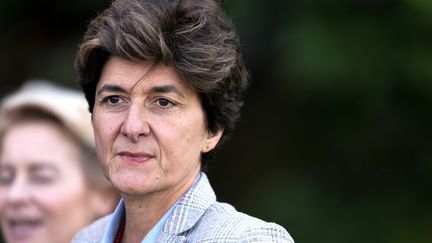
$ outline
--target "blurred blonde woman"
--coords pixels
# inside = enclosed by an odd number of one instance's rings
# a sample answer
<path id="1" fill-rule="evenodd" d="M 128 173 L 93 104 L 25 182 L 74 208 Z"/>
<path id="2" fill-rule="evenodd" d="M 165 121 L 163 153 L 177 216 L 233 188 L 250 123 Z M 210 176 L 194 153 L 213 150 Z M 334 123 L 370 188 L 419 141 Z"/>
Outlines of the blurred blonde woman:
<path id="1" fill-rule="evenodd" d="M 0 109 L 0 220 L 2 233 L 7 243 L 24 242 L 46 243 L 53 242 L 57 243 L 70 242 L 74 234 L 81 228 L 94 220 L 111 212 L 118 199 L 118 195 L 104 177 L 100 170 L 94 148 L 94 138 L 91 124 L 91 120 L 84 97 L 80 92 L 57 86 L 47 82 L 40 81 L 28 83 L 16 92 L 3 99 Z"/>

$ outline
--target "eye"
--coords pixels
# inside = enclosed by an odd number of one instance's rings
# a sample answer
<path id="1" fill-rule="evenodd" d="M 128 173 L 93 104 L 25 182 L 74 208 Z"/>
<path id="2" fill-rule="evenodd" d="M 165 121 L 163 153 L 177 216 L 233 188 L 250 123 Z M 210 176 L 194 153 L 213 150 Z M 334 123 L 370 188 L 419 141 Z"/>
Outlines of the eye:
<path id="1" fill-rule="evenodd" d="M 0 168 L 0 185 L 10 185 L 14 179 L 14 172 L 12 170 L 3 168 Z"/>
<path id="2" fill-rule="evenodd" d="M 120 103 L 121 103 L 122 99 L 121 97 L 116 95 L 111 95 L 113 96 L 108 96 L 103 99 L 103 102 L 107 104 L 108 105 L 116 105 Z"/>
<path id="3" fill-rule="evenodd" d="M 120 102 L 120 97 L 116 96 L 111 96 L 107 98 L 108 103 L 112 104 L 116 104 Z"/>
<path id="4" fill-rule="evenodd" d="M 175 104 L 171 101 L 165 98 L 158 98 L 156 101 L 157 105 L 158 105 L 162 107 L 168 107 L 172 105 L 173 105 Z"/>
<path id="5" fill-rule="evenodd" d="M 58 177 L 60 176 L 59 172 L 55 168 L 49 167 L 47 168 L 38 168 L 34 170 L 30 173 L 30 181 L 34 184 L 36 185 L 40 185 L 53 184 Z"/>
<path id="6" fill-rule="evenodd" d="M 47 184 L 52 184 L 54 182 L 55 178 L 55 176 L 51 175 L 33 175 L 31 179 L 32 182 L 36 184 L 42 185 Z"/>

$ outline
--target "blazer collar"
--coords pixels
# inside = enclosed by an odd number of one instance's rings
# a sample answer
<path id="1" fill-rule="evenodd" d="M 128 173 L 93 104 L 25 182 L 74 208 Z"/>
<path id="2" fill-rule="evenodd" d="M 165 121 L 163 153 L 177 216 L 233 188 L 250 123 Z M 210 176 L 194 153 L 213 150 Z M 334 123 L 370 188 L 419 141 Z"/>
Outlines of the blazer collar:
<path id="1" fill-rule="evenodd" d="M 212 204 L 216 202 L 216 196 L 205 173 L 200 172 L 199 177 L 185 194 L 181 197 L 170 216 L 167 220 L 161 233 L 161 237 L 165 239 L 173 239 L 173 242 L 179 242 L 184 241 L 183 236 L 179 236 L 183 233 L 191 229 L 198 221 Z"/>

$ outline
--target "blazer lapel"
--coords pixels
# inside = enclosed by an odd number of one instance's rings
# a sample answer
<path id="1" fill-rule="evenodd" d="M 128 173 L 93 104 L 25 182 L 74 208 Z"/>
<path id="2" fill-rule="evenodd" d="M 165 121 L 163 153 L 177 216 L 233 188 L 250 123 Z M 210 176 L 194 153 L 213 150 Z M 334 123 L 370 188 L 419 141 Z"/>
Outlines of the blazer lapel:
<path id="1" fill-rule="evenodd" d="M 187 240 L 186 236 L 181 235 L 173 234 L 166 232 L 161 232 L 161 233 L 158 238 L 158 242 L 163 242 L 178 243 L 182 243 L 187 241 Z"/>
<path id="2" fill-rule="evenodd" d="M 164 225 L 164 227 L 159 238 L 158 239 L 162 242 L 183 242 L 187 239 L 184 235 L 192 228 L 193 228 L 206 211 L 216 200 L 216 196 L 211 186 L 205 173 L 201 172 L 199 177 L 191 187 L 180 199 L 178 203 Z M 169 239 L 173 241 L 166 241 Z"/>

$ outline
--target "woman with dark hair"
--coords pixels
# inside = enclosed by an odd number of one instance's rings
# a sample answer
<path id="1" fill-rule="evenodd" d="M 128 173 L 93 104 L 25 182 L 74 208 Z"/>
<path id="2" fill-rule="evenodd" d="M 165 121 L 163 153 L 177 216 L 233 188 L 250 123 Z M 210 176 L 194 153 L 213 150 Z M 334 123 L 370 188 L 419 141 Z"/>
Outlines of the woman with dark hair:
<path id="1" fill-rule="evenodd" d="M 218 202 L 207 178 L 202 169 L 210 160 L 215 150 L 232 132 L 243 102 L 243 97 L 248 84 L 248 76 L 242 57 L 239 41 L 232 24 L 214 0 L 117 0 L 90 23 L 76 58 L 76 66 L 80 83 L 89 104 L 95 133 L 97 152 L 106 176 L 122 194 L 122 199 L 113 214 L 98 221 L 81 231 L 75 238 L 75 242 L 260 242 L 294 242 L 287 231 L 277 224 L 269 223 L 236 211 L 231 205 Z"/>

